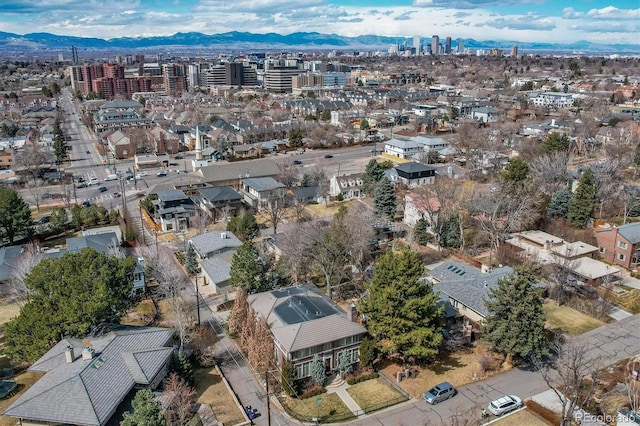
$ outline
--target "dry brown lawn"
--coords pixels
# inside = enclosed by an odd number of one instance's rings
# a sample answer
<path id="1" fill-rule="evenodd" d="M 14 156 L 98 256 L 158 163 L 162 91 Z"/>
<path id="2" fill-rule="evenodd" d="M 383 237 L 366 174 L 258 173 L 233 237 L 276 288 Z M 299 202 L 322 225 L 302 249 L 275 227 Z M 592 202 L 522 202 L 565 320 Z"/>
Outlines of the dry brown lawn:
<path id="1" fill-rule="evenodd" d="M 195 370 L 195 386 L 197 393 L 197 403 L 210 405 L 218 421 L 226 425 L 233 425 L 244 421 L 243 415 L 236 403 L 233 397 L 229 392 L 215 366 L 210 368 L 203 368 Z"/>
<path id="2" fill-rule="evenodd" d="M 4 304 L 0 305 L 0 326 L 5 324 L 14 317 L 18 316 L 21 307 L 17 304 L 13 303 L 11 304 Z"/>
<path id="3" fill-rule="evenodd" d="M 532 411 L 527 409 L 525 409 L 512 414 L 507 416 L 492 423 L 492 425 L 497 426 L 520 426 L 524 425 L 531 426 L 551 426 L 551 424 L 538 415 Z"/>
<path id="4" fill-rule="evenodd" d="M 403 397 L 403 395 L 393 388 L 386 382 L 382 379 L 378 378 L 358 383 L 347 388 L 347 391 L 357 404 L 364 410 L 369 407 L 379 406 L 390 401 L 396 401 Z"/>
<path id="5" fill-rule="evenodd" d="M 341 202 L 328 202 L 325 206 L 325 203 L 313 204 L 307 205 L 305 208 L 305 215 L 311 219 L 322 218 L 332 216 L 336 214 L 341 205 L 343 205 L 348 208 L 353 201 L 345 201 Z"/>
<path id="6" fill-rule="evenodd" d="M 580 312 L 566 305 L 557 306 L 554 302 L 548 302 L 544 305 L 544 309 L 547 319 L 546 323 L 550 327 L 572 336 L 576 336 L 601 326 L 603 322 Z"/>
<path id="7" fill-rule="evenodd" d="M 316 397 L 300 400 L 292 398 L 287 398 L 282 400 L 283 404 L 286 404 L 288 408 L 299 416 L 309 420 L 319 415 L 323 422 L 331 422 L 331 417 L 343 419 L 352 414 L 339 396 L 335 393 L 328 394 L 324 393 Z M 319 407 L 316 401 L 318 397 L 322 399 Z"/>
<path id="8" fill-rule="evenodd" d="M 158 311 L 157 320 L 158 325 L 169 325 L 172 323 L 173 319 L 172 309 L 171 308 L 170 303 L 167 299 L 163 299 L 156 302 Z"/>
<path id="9" fill-rule="evenodd" d="M 627 294 L 614 298 L 614 303 L 622 309 L 634 314 L 640 313 L 640 290 L 628 287 L 624 287 L 628 292 Z"/>
<path id="10" fill-rule="evenodd" d="M 0 400 L 0 412 L 3 412 L 14 402 L 30 387 L 39 379 L 44 375 L 41 373 L 29 372 L 18 373 L 13 379 L 18 383 L 17 390 L 13 396 Z M 19 424 L 18 420 L 10 417 L 0 416 L 0 426 L 11 426 Z"/>
<path id="11" fill-rule="evenodd" d="M 493 374 L 504 371 L 510 368 L 510 366 L 505 365 L 494 371 L 483 372 L 479 360 L 479 356 L 471 350 L 467 350 L 449 354 L 442 354 L 433 362 L 427 366 L 422 366 L 416 367 L 418 374 L 414 377 L 402 381 L 398 384 L 410 395 L 416 398 L 421 398 L 423 393 L 432 387 L 442 382 L 447 381 L 451 383 L 454 387 L 459 387 L 477 380 L 484 379 Z M 394 380 L 397 372 L 404 370 L 402 365 L 389 360 L 385 360 L 377 367 Z"/>

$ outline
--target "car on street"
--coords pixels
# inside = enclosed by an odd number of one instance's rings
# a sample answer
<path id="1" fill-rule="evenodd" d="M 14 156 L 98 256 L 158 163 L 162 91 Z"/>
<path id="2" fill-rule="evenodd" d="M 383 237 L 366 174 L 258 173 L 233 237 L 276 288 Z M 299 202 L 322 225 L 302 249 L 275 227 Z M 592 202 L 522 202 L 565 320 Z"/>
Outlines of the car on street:
<path id="1" fill-rule="evenodd" d="M 488 409 L 491 413 L 497 416 L 501 416 L 501 415 L 516 409 L 522 407 L 522 400 L 518 397 L 514 395 L 506 395 L 493 401 L 489 404 Z"/>
<path id="2" fill-rule="evenodd" d="M 448 382 L 444 382 L 435 386 L 423 394 L 423 399 L 428 403 L 432 405 L 448 399 L 452 397 L 456 394 L 455 388 Z"/>
<path id="3" fill-rule="evenodd" d="M 121 195 L 119 192 L 115 192 L 113 195 L 114 198 L 118 198 L 122 196 Z"/>
<path id="4" fill-rule="evenodd" d="M 333 155 L 328 154 L 323 157 L 326 159 L 334 158 L 333 157 Z"/>
<path id="5" fill-rule="evenodd" d="M 178 169 L 177 174 L 185 174 L 189 172 L 186 170 L 179 170 Z"/>
<path id="6" fill-rule="evenodd" d="M 165 172 L 159 172 L 155 175 L 158 177 L 166 177 L 167 175 L 167 173 Z"/>
<path id="7" fill-rule="evenodd" d="M 103 186 L 102 186 L 98 188 L 98 191 L 101 192 L 105 192 L 107 191 L 107 187 Z"/>
<path id="8" fill-rule="evenodd" d="M 90 152 L 89 149 L 88 151 L 87 149 L 86 154 L 88 154 L 89 156 Z"/>
<path id="9" fill-rule="evenodd" d="M 81 182 L 76 185 L 76 188 L 81 189 L 79 188 L 84 188 L 88 187 L 87 183 L 83 182 Z"/>
<path id="10" fill-rule="evenodd" d="M 83 207 L 88 207 L 92 204 L 87 200 L 83 200 L 85 201 L 81 201 L 83 202 L 81 203 Z"/>
<path id="11" fill-rule="evenodd" d="M 174 158 L 177 160 L 182 159 L 185 157 L 181 155 L 176 155 Z"/>
<path id="12" fill-rule="evenodd" d="M 295 165 L 301 165 L 302 163 L 302 161 L 298 160 L 294 160 L 293 163 Z"/>
<path id="13" fill-rule="evenodd" d="M 142 177 L 144 177 L 148 176 L 148 173 L 143 171 L 144 172 L 140 172 L 138 175 Z"/>

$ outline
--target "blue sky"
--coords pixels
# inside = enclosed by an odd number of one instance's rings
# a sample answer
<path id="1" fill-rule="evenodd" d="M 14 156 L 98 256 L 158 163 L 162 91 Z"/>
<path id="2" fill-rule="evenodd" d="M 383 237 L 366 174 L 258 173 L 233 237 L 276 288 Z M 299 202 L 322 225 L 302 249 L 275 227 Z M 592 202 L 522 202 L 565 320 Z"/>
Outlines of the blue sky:
<path id="1" fill-rule="evenodd" d="M 436 34 L 442 37 L 524 41 L 529 42 L 571 42 L 582 40 L 603 43 L 623 43 L 640 45 L 640 0 L 596 0 L 578 1 L 556 0 L 368 0 L 101 0 L 3 0 L 0 4 L 0 31 L 22 34 L 33 32 L 49 32 L 55 34 L 105 38 L 168 35 L 178 32 L 196 31 L 210 34 L 231 31 L 244 31 L 256 33 L 274 32 L 284 34 L 300 31 L 313 31 L 351 36 L 369 34 L 409 37 L 415 35 L 426 37 Z"/>

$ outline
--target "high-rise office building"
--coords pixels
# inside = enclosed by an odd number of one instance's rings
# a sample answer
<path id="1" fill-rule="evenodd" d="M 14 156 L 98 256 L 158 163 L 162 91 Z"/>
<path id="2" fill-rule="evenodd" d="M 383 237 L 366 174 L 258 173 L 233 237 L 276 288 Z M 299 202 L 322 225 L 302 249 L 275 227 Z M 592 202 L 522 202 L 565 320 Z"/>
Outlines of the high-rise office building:
<path id="1" fill-rule="evenodd" d="M 71 49 L 72 51 L 72 62 L 75 64 L 79 63 L 78 62 L 78 54 L 77 49 L 76 47 L 72 45 Z"/>
<path id="2" fill-rule="evenodd" d="M 415 54 L 417 55 L 421 55 L 422 51 L 421 46 L 421 36 L 413 36 L 413 38 L 412 45 L 415 50 Z"/>
<path id="3" fill-rule="evenodd" d="M 451 52 L 451 47 L 452 41 L 451 37 L 446 37 L 444 53 L 446 54 L 450 54 Z"/>
<path id="4" fill-rule="evenodd" d="M 440 43 L 439 37 L 438 35 L 434 35 L 432 36 L 431 45 L 431 53 L 432 55 L 436 55 L 440 53 L 439 51 Z"/>
<path id="5" fill-rule="evenodd" d="M 513 45 L 511 49 L 511 53 L 510 56 L 515 57 L 518 55 L 518 47 L 517 45 Z"/>

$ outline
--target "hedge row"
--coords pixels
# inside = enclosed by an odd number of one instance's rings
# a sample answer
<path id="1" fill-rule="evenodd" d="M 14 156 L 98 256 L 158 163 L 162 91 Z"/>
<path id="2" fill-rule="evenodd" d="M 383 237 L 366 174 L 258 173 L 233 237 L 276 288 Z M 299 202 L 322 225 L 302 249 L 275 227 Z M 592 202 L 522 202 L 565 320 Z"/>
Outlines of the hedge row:
<path id="1" fill-rule="evenodd" d="M 347 382 L 349 385 L 353 385 L 358 383 L 379 377 L 379 373 L 374 372 L 373 373 L 361 375 L 356 377 L 351 377 L 347 378 Z"/>
<path id="2" fill-rule="evenodd" d="M 316 387 L 302 394 L 299 398 L 300 399 L 307 399 L 327 392 L 325 387 Z"/>

